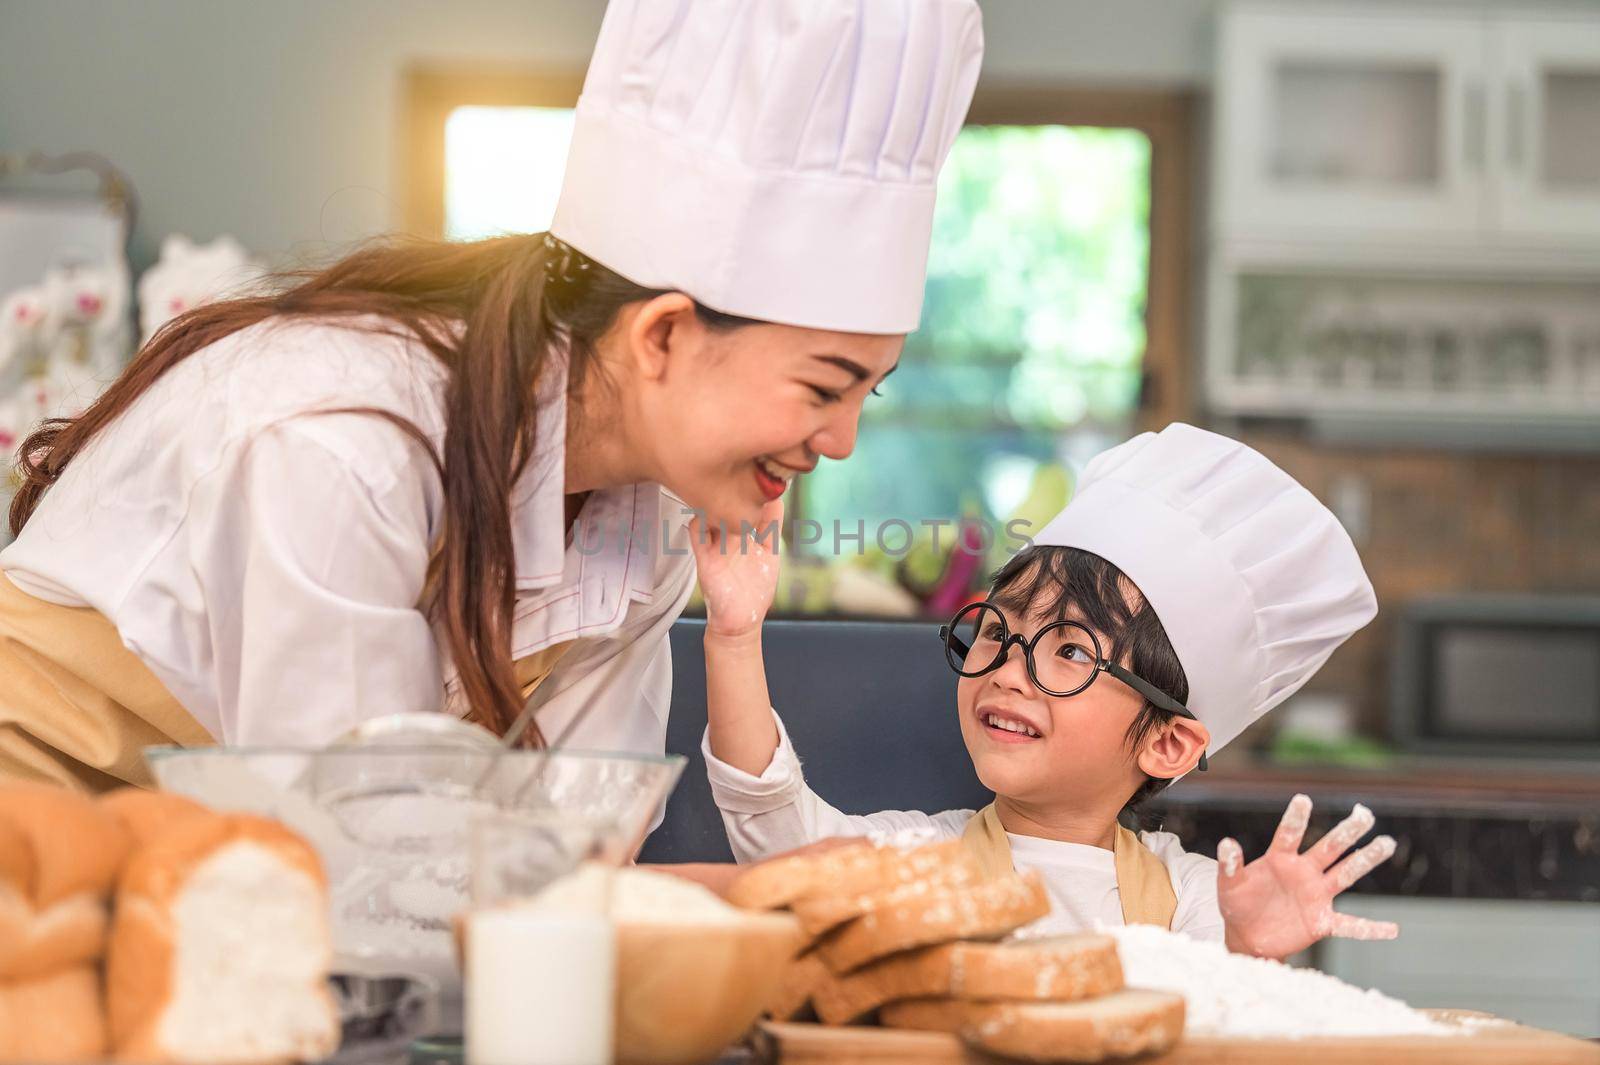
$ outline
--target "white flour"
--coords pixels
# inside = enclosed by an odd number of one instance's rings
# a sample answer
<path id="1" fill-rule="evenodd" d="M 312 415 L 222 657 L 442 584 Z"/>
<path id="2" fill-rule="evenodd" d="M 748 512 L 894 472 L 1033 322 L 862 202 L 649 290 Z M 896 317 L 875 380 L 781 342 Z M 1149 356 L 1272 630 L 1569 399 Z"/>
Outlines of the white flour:
<path id="1" fill-rule="evenodd" d="M 1152 926 L 1133 926 L 1102 929 L 1117 940 L 1128 986 L 1173 991 L 1187 999 L 1186 1033 L 1224 1036 L 1296 1038 L 1460 1034 L 1461 1027 L 1440 1022 L 1374 990 L 1363 990 L 1315 970 L 1294 968 L 1278 962 L 1234 953 L 1220 943 L 1199 940 Z"/>

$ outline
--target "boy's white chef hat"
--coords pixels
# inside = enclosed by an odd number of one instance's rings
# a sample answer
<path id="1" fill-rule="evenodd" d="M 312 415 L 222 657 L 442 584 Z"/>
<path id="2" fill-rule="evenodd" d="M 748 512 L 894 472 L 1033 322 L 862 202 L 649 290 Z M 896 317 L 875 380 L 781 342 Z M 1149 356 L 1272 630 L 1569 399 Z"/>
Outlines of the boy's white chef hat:
<path id="1" fill-rule="evenodd" d="M 1302 686 L 1344 640 L 1376 616 L 1377 601 L 1354 546 L 1335 516 L 1305 488 L 1255 450 L 1232 439 L 1178 422 L 1157 433 L 1144 433 L 1093 458 L 1085 468 L 1071 502 L 1033 539 L 1036 545 L 1071 546 L 1105 558 L 1130 577 L 1156 611 L 1190 683 L 1186 705 L 1209 730 L 1213 753 Z"/>
<path id="2" fill-rule="evenodd" d="M 980 13 L 974 0 L 610 0 L 579 102 L 565 179 L 550 232 L 602 264 L 643 286 L 680 290 L 717 311 L 775 322 L 840 331 L 888 334 L 915 331 L 921 310 L 937 174 L 965 118 L 979 70 L 983 45 Z"/>

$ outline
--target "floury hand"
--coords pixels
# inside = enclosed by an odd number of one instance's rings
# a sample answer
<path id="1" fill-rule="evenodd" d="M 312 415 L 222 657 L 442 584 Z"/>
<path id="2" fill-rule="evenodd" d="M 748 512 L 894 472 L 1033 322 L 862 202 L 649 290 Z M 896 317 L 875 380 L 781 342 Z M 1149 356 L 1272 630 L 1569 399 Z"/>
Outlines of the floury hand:
<path id="1" fill-rule="evenodd" d="M 1265 855 L 1245 865 L 1240 845 L 1230 837 L 1218 843 L 1218 900 L 1226 925 L 1226 940 L 1230 949 L 1259 956 L 1285 958 L 1328 936 L 1373 940 L 1397 938 L 1400 929 L 1392 922 L 1373 921 L 1333 910 L 1333 899 L 1395 853 L 1395 839 L 1384 834 L 1340 861 L 1341 856 L 1375 824 L 1372 812 L 1361 805 L 1303 854 L 1299 851 L 1313 807 L 1310 799 L 1302 793 L 1291 800 Z"/>

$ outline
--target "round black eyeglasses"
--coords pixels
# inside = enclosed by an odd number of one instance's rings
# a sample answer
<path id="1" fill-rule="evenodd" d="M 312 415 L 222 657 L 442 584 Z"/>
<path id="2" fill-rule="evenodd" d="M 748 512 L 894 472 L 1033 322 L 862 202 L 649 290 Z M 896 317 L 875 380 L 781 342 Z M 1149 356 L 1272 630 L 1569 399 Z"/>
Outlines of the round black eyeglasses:
<path id="1" fill-rule="evenodd" d="M 1130 687 L 1158 709 L 1197 721 L 1197 717 L 1180 702 L 1120 665 L 1103 657 L 1097 636 L 1089 628 L 1072 621 L 1055 622 L 1041 629 L 1030 639 L 1010 633 L 1003 614 L 991 604 L 980 601 L 963 608 L 940 631 L 948 663 L 961 677 L 979 677 L 1003 667 L 1014 644 L 1023 650 L 1029 679 L 1041 692 L 1056 697 L 1072 697 L 1086 690 L 1104 672 Z M 1203 752 L 1197 768 L 1207 770 L 1207 758 Z"/>

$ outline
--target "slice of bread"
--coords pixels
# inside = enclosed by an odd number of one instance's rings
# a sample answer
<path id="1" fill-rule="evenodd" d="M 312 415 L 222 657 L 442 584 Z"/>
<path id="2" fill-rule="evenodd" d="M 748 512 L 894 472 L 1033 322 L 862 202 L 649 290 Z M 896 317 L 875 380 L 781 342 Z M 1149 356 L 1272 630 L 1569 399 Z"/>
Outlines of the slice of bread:
<path id="1" fill-rule="evenodd" d="M 777 1021 L 790 1021 L 802 1018 L 812 1003 L 816 991 L 831 975 L 826 965 L 815 951 L 809 951 L 794 959 L 787 967 L 778 991 L 765 1013 Z"/>
<path id="2" fill-rule="evenodd" d="M 786 908 L 795 901 L 823 891 L 871 890 L 878 884 L 883 859 L 879 849 L 865 838 L 842 842 L 826 850 L 811 850 L 767 860 L 743 870 L 728 888 L 728 902 L 743 908 L 761 910 Z"/>
<path id="3" fill-rule="evenodd" d="M 892 1001 L 921 998 L 1013 1001 L 1071 1001 L 1110 993 L 1123 988 L 1123 972 L 1113 938 L 1102 935 L 1069 935 L 995 943 L 953 942 L 899 953 L 869 964 L 845 976 L 829 975 L 809 991 L 811 1000 L 822 1022 L 843 1025 Z"/>
<path id="4" fill-rule="evenodd" d="M 912 891 L 891 889 L 884 904 L 869 906 L 866 912 L 824 937 L 816 948 L 833 973 L 846 974 L 870 962 L 904 950 L 961 939 L 997 939 L 1049 913 L 1050 903 L 1038 872 L 1030 871 L 987 880 L 971 886 Z"/>
<path id="5" fill-rule="evenodd" d="M 0 983 L 0 1061 L 38 1063 L 99 1061 L 105 1058 L 108 1048 L 103 994 L 98 965 L 82 965 L 56 970 L 48 975 Z"/>
<path id="6" fill-rule="evenodd" d="M 107 900 L 119 868 L 130 847 L 130 838 L 120 823 L 84 795 L 49 785 L 13 784 L 0 787 L 0 979 L 19 980 L 98 960 L 103 952 L 108 921 Z"/>
<path id="7" fill-rule="evenodd" d="M 871 888 L 864 891 L 844 891 L 829 887 L 795 900 L 790 907 L 809 936 L 818 936 L 873 909 L 896 904 L 900 900 L 942 888 L 957 888 L 976 884 L 983 879 L 983 869 L 958 838 L 906 851 L 884 848 L 879 871 Z"/>
<path id="8" fill-rule="evenodd" d="M 957 839 L 913 847 L 878 845 L 864 838 L 830 841 L 757 864 L 742 872 L 729 887 L 728 900 L 739 907 L 756 909 L 798 908 L 801 901 L 816 900 L 824 904 L 810 913 L 812 923 L 835 907 L 845 911 L 827 926 L 836 924 L 854 915 L 846 901 L 931 877 L 945 877 L 951 884 L 962 877 L 967 882 L 976 881 L 976 864 Z"/>
<path id="9" fill-rule="evenodd" d="M 1184 1029 L 1185 1001 L 1179 994 L 1144 990 L 1126 990 L 1077 1002 L 989 1003 L 942 999 L 913 1000 L 888 1004 L 879 1014 L 887 1027 L 952 1032 L 982 1051 L 1031 1062 L 1093 1062 L 1165 1051 L 1177 1043 Z"/>
<path id="10" fill-rule="evenodd" d="M 107 959 L 107 993 L 112 1041 L 118 1057 L 125 1060 L 233 1065 L 321 1059 L 336 1050 L 341 1029 L 326 982 L 331 956 L 327 884 L 315 852 L 301 838 L 274 821 L 239 814 L 189 819 L 138 850 L 122 874 Z"/>
<path id="11" fill-rule="evenodd" d="M 87 893 L 71 896 L 46 907 L 34 908 L 0 885 L 0 981 L 21 980 L 53 973 L 67 967 L 98 963 L 104 953 L 109 922 L 109 911 L 106 902 L 96 895 Z"/>

